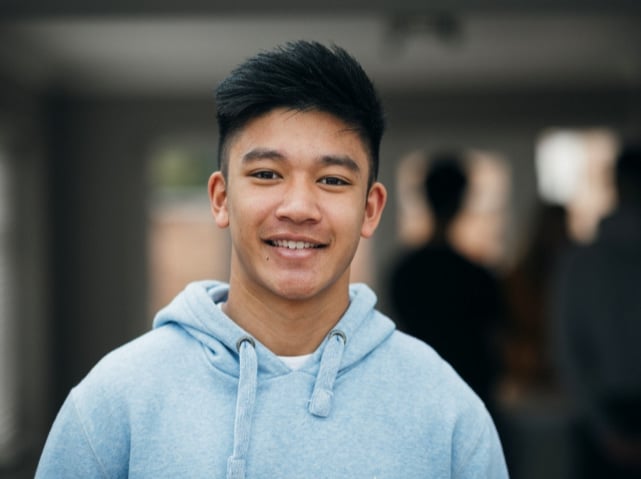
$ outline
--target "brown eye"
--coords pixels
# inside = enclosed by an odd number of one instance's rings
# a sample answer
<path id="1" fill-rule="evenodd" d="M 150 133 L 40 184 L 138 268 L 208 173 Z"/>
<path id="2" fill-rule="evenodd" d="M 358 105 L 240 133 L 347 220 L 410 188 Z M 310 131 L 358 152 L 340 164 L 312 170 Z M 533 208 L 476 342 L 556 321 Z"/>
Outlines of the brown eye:
<path id="1" fill-rule="evenodd" d="M 252 176 L 259 179 L 270 180 L 278 178 L 278 176 L 275 172 L 267 170 L 263 170 L 255 172 L 250 176 Z"/>
<path id="2" fill-rule="evenodd" d="M 334 186 L 340 186 L 346 185 L 350 184 L 346 181 L 340 178 L 336 177 L 330 177 L 324 177 L 319 181 L 323 184 Z"/>

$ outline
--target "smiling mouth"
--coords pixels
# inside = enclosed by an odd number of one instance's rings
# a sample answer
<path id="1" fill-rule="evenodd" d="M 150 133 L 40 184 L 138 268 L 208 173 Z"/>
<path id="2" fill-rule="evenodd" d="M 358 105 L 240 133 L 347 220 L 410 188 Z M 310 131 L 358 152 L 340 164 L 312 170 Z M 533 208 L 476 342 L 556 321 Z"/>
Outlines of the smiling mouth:
<path id="1" fill-rule="evenodd" d="M 325 245 L 313 243 L 301 241 L 281 240 L 269 240 L 266 242 L 272 246 L 290 249 L 293 250 L 314 249 L 323 248 Z"/>

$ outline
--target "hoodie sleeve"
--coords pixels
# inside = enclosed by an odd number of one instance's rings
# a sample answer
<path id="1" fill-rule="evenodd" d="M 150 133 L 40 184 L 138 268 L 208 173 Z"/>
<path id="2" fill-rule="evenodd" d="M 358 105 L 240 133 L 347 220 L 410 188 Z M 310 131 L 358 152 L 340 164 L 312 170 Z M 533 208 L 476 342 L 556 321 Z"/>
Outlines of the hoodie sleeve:
<path id="1" fill-rule="evenodd" d="M 507 467 L 498 434 L 489 414 L 486 414 L 481 424 L 477 426 L 476 430 L 460 431 L 459 437 L 455 439 L 454 461 L 452 465 L 452 479 L 508 479 Z"/>
<path id="2" fill-rule="evenodd" d="M 103 421 L 104 427 L 98 426 L 95 421 L 90 424 L 84 421 L 73 390 L 61 408 L 51 429 L 40 458 L 35 477 L 37 479 L 52 479 L 56 478 L 75 479 L 114 479 L 127 477 L 127 459 L 123 460 L 122 456 L 123 443 L 116 438 L 114 428 L 109 426 L 107 421 Z M 97 426 L 104 434 L 96 441 L 96 434 Z"/>

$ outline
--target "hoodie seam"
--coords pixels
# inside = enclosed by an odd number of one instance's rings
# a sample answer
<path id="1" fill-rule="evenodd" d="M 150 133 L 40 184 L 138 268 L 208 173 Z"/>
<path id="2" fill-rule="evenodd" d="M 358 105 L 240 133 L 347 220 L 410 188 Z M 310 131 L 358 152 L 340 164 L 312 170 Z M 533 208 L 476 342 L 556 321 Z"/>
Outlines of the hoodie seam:
<path id="1" fill-rule="evenodd" d="M 94 457 L 102 472 L 102 476 L 106 479 L 109 477 L 106 471 L 106 469 L 99 457 L 91 440 L 88 432 L 76 403 L 75 399 L 75 395 L 72 391 L 70 398 L 74 413 L 76 415 L 84 437 L 86 441 L 89 446 Z"/>
<path id="2" fill-rule="evenodd" d="M 455 470 L 456 474 L 457 477 L 460 472 L 461 468 L 468 465 L 470 458 L 476 450 L 477 450 L 482 437 L 483 437 L 489 426 L 487 421 L 483 421 L 482 427 L 480 428 L 478 433 L 472 446 L 465 452 L 464 459 L 457 461 L 458 466 Z"/>

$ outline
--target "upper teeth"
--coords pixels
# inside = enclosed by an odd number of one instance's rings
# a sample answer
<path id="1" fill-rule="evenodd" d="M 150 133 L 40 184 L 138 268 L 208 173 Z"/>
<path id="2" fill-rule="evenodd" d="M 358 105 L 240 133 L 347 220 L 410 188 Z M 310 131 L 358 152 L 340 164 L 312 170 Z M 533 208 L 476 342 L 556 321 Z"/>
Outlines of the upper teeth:
<path id="1" fill-rule="evenodd" d="M 299 241 L 277 240 L 273 243 L 279 247 L 285 247 L 291 249 L 295 249 L 314 248 L 315 246 L 314 244 L 307 242 Z"/>

